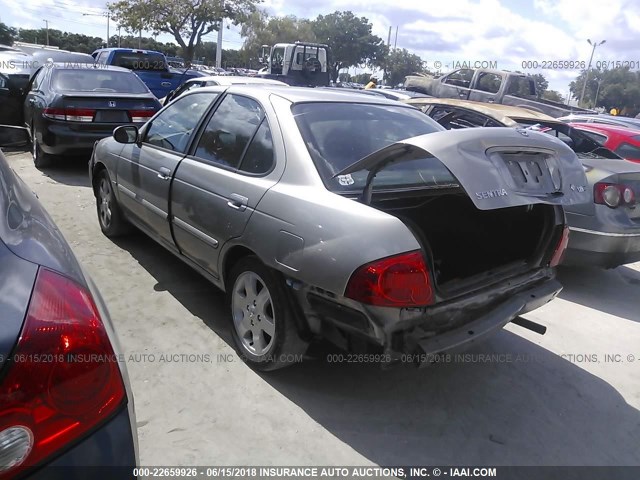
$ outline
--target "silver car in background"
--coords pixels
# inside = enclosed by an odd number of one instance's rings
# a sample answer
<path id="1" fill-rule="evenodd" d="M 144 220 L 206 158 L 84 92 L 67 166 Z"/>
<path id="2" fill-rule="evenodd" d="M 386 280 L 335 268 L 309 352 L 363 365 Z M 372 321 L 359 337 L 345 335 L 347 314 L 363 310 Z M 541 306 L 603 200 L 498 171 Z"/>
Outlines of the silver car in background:
<path id="1" fill-rule="evenodd" d="M 424 358 L 477 341 L 511 321 L 531 327 L 520 315 L 551 301 L 561 289 L 554 272 L 568 241 L 563 206 L 588 201 L 584 171 L 575 154 L 561 141 L 541 133 L 504 128 L 448 132 L 417 109 L 381 98 L 304 88 L 241 85 L 228 87 L 202 87 L 181 95 L 139 130 L 134 126 L 117 127 L 113 137 L 97 142 L 89 166 L 101 229 L 108 237 L 123 234 L 134 224 L 228 294 L 230 326 L 236 350 L 253 368 L 272 369 L 290 364 L 314 339 L 325 338 L 348 350 L 363 344 L 385 361 Z"/>

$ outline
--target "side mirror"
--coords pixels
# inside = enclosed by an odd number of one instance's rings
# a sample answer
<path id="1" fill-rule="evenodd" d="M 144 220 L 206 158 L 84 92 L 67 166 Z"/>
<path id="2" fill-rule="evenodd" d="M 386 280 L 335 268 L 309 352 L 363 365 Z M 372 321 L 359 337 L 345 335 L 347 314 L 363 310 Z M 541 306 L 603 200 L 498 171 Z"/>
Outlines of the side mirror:
<path id="1" fill-rule="evenodd" d="M 137 143 L 139 136 L 139 132 L 137 127 L 133 125 L 124 125 L 115 128 L 113 132 L 113 138 L 119 143 L 126 144 L 130 144 Z"/>
<path id="2" fill-rule="evenodd" d="M 0 125 L 0 147 L 15 147 L 22 146 L 28 143 L 30 139 L 29 131 L 26 128 L 14 126 Z"/>

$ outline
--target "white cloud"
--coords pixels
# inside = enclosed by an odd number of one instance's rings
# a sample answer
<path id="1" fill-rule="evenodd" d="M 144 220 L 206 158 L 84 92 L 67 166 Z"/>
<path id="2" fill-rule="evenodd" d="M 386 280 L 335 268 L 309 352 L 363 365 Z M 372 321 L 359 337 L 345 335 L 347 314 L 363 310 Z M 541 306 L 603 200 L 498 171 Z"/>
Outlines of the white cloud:
<path id="1" fill-rule="evenodd" d="M 318 15 L 347 10 L 368 18 L 373 26 L 373 32 L 385 40 L 392 26 L 391 42 L 395 41 L 395 27 L 399 26 L 398 47 L 406 48 L 427 60 L 449 62 L 453 60 L 496 60 L 500 68 L 521 69 L 523 60 L 588 60 L 591 48 L 585 39 L 608 41 L 597 49 L 594 59 L 625 60 L 637 60 L 637 39 L 640 32 L 640 2 L 636 0 L 610 0 L 606 2 L 590 0 L 532 0 L 525 2 L 518 0 L 402 0 L 327 0 L 321 3 L 304 0 L 266 0 L 260 5 L 273 15 L 293 15 L 303 18 L 314 18 Z M 3 22 L 33 29 L 43 26 L 43 13 L 51 15 L 51 27 L 104 37 L 104 23 L 98 17 L 82 17 L 83 8 L 106 8 L 106 0 L 30 0 L 26 6 L 18 0 L 0 0 L 0 4 L 9 15 L 3 15 Z M 548 71 L 541 71 L 550 81 L 551 87 L 566 92 L 566 84 L 577 75 L 578 71 Z M 240 45 L 236 33 L 226 38 L 236 40 L 231 46 L 237 49 Z M 167 37 L 163 36 L 160 41 L 172 41 Z M 67 11 L 60 5 L 69 5 Z"/>

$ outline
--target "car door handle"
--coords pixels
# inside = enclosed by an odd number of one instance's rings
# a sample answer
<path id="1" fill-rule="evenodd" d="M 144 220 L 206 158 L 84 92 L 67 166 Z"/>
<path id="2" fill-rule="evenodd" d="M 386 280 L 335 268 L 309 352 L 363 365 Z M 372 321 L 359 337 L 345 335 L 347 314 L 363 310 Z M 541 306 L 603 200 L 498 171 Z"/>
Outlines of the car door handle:
<path id="1" fill-rule="evenodd" d="M 495 99 L 493 98 L 488 98 L 487 101 L 489 103 L 494 103 L 495 101 Z"/>
<path id="2" fill-rule="evenodd" d="M 170 179 L 171 175 L 171 171 L 169 168 L 165 167 L 160 167 L 158 172 L 157 177 L 165 181 Z"/>
<path id="3" fill-rule="evenodd" d="M 246 208 L 248 202 L 248 198 L 238 194 L 232 193 L 229 198 L 227 205 L 232 208 L 243 212 Z"/>

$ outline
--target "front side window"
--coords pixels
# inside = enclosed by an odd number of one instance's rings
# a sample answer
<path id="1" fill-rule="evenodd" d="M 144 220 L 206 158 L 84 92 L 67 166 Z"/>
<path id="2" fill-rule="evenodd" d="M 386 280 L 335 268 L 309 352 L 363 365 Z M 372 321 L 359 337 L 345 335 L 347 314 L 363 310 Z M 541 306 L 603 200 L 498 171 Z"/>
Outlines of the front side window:
<path id="1" fill-rule="evenodd" d="M 218 94 L 209 92 L 191 94 L 180 98 L 164 109 L 152 122 L 145 135 L 144 142 L 148 144 L 174 151 L 184 153 L 187 147 L 193 131 L 208 108 L 214 101 Z"/>
<path id="2" fill-rule="evenodd" d="M 474 74 L 474 70 L 470 69 L 460 69 L 448 75 L 444 82 L 445 83 L 451 85 L 467 88 L 469 87 Z"/>
<path id="3" fill-rule="evenodd" d="M 196 148 L 195 156 L 219 165 L 235 169 L 239 164 L 247 145 L 253 137 L 264 117 L 264 112 L 261 106 L 254 100 L 243 96 L 230 94 L 226 96 L 215 111 L 204 130 Z"/>
<path id="4" fill-rule="evenodd" d="M 292 106 L 293 114 L 311 157 L 327 188 L 333 191 L 345 192 L 362 190 L 366 181 L 368 171 L 356 172 L 342 178 L 334 176 L 342 170 L 374 152 L 391 144 L 416 136 L 445 130 L 428 116 L 416 109 L 399 106 L 347 103 L 302 103 Z M 442 163 L 432 157 L 431 158 L 393 164 L 380 171 L 373 182 L 374 187 L 398 186 L 402 187 L 447 184 L 453 182 L 453 177 Z"/>

